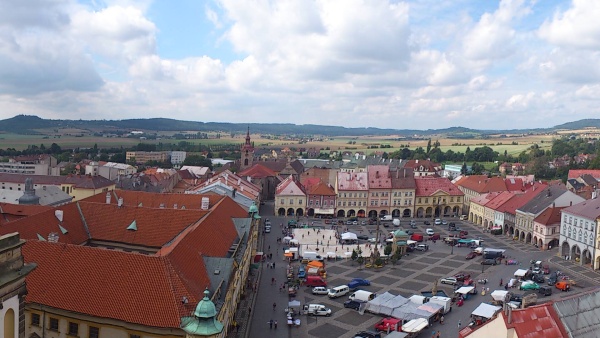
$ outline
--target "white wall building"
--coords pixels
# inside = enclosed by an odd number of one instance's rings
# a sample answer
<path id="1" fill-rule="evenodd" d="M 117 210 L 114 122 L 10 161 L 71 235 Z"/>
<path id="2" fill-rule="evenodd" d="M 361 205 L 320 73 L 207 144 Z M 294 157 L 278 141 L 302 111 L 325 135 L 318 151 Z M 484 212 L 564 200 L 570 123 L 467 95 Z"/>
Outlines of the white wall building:
<path id="1" fill-rule="evenodd" d="M 186 158 L 187 154 L 185 151 L 172 151 L 171 154 L 171 163 L 176 167 L 178 167 L 182 165 Z"/>
<path id="2" fill-rule="evenodd" d="M 595 245 L 597 235 L 598 221 L 600 217 L 600 199 L 594 198 L 562 209 L 561 228 L 559 242 L 561 256 L 566 259 L 576 261 L 585 266 L 590 266 L 595 270 L 600 269 L 600 256 L 597 252 Z"/>

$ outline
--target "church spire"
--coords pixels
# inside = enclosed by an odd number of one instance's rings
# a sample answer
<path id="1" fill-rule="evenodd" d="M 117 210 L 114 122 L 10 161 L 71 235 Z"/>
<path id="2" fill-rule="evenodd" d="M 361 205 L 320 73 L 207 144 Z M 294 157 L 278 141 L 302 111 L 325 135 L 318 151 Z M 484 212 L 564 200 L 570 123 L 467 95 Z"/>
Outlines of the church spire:
<path id="1" fill-rule="evenodd" d="M 245 145 L 249 146 L 250 144 L 251 146 L 250 140 L 249 127 L 248 125 L 247 134 L 245 140 Z"/>

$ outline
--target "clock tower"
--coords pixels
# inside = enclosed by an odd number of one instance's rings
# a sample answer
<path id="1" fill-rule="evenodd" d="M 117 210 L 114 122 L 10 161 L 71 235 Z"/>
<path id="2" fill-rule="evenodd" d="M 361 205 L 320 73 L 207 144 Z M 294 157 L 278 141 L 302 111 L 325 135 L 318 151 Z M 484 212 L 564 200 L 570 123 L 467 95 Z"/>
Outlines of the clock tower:
<path id="1" fill-rule="evenodd" d="M 252 166 L 253 164 L 254 153 L 254 149 L 253 145 L 250 140 L 249 127 L 248 128 L 245 140 L 245 142 L 241 147 L 241 153 L 240 170 L 244 170 Z"/>

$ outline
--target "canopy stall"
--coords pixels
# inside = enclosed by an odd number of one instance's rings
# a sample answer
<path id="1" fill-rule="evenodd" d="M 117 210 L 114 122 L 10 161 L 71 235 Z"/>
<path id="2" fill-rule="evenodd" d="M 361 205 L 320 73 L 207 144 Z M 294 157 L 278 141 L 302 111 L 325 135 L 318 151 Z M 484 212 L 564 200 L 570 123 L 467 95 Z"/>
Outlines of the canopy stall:
<path id="1" fill-rule="evenodd" d="M 403 325 L 402 326 L 402 331 L 406 333 L 417 333 L 428 327 L 429 323 L 428 323 L 427 319 L 422 318 L 418 318 L 409 321 Z"/>
<path id="2" fill-rule="evenodd" d="M 469 293 L 474 290 L 474 287 L 472 286 L 463 286 L 456 290 L 455 293 L 459 293 L 460 294 L 465 295 Z"/>
<path id="3" fill-rule="evenodd" d="M 519 269 L 515 271 L 514 276 L 517 277 L 523 277 L 527 274 L 528 270 L 524 269 Z"/>
<path id="4" fill-rule="evenodd" d="M 381 313 L 381 306 L 386 302 L 395 297 L 394 295 L 388 292 L 386 292 L 380 295 L 379 295 L 372 300 L 368 301 L 365 310 L 373 313 L 377 314 Z"/>
<path id="5" fill-rule="evenodd" d="M 391 316 L 394 310 L 404 305 L 405 304 L 410 302 L 408 299 L 400 295 L 398 295 L 384 303 L 381 306 L 380 314 L 385 314 L 383 315 Z"/>
<path id="6" fill-rule="evenodd" d="M 348 232 L 344 232 L 346 233 L 342 233 L 341 238 L 343 240 L 356 240 L 358 239 L 356 234 L 354 233 Z"/>
<path id="7" fill-rule="evenodd" d="M 504 302 L 505 298 L 506 300 L 506 295 L 510 292 L 503 290 L 495 290 L 491 293 L 491 297 L 496 301 Z"/>
<path id="8" fill-rule="evenodd" d="M 335 252 L 327 252 L 326 255 L 327 258 L 336 258 L 337 256 Z"/>
<path id="9" fill-rule="evenodd" d="M 493 317 L 496 313 L 502 309 L 500 306 L 496 306 L 485 303 L 481 303 L 472 313 L 471 315 L 476 316 L 483 317 L 488 319 Z"/>

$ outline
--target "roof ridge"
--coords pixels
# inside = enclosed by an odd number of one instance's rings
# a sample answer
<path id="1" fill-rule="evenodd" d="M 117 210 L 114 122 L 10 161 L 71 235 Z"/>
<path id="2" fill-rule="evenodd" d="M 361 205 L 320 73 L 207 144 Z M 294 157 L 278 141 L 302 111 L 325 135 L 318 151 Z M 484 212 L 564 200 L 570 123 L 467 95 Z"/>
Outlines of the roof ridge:
<path id="1" fill-rule="evenodd" d="M 77 209 L 79 213 L 81 219 L 84 226 L 84 228 L 88 237 L 88 240 L 92 239 L 92 236 L 86 220 L 83 214 L 83 212 L 79 203 L 79 201 L 76 202 Z"/>

